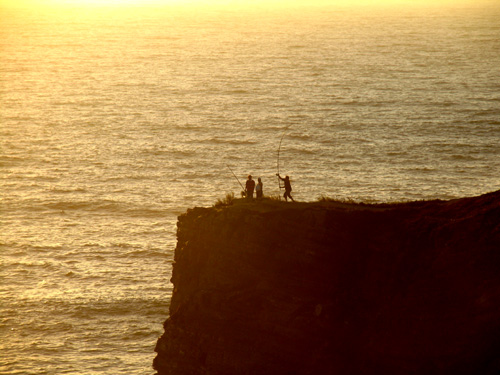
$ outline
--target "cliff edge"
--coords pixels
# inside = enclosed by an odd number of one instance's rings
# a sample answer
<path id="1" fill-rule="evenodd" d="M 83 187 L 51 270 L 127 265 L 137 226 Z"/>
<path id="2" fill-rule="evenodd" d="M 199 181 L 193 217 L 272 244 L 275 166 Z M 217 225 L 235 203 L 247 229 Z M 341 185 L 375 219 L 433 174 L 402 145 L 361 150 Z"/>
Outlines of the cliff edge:
<path id="1" fill-rule="evenodd" d="M 396 204 L 369 205 L 332 202 L 288 203 L 266 200 L 256 203 L 240 203 L 225 207 L 196 208 L 179 217 L 173 276 L 174 291 L 164 333 L 154 349 L 158 353 L 153 365 L 159 375 L 233 374 L 426 374 L 500 374 L 500 190 L 483 196 L 449 201 L 427 201 Z"/>

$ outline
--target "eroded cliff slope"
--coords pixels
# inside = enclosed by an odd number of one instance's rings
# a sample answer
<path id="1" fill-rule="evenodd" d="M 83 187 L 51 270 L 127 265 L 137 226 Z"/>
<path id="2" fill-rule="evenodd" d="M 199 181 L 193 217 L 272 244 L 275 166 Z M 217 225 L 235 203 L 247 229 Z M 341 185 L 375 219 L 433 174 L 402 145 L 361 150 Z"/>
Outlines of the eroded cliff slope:
<path id="1" fill-rule="evenodd" d="M 154 366 L 159 375 L 234 374 L 494 374 L 500 373 L 500 191 L 479 197 L 448 201 L 434 201 L 387 205 L 364 205 L 335 203 L 289 203 L 268 201 L 217 208 L 194 208 L 178 218 L 178 237 L 173 274 L 174 291 L 164 334 L 157 342 Z"/>

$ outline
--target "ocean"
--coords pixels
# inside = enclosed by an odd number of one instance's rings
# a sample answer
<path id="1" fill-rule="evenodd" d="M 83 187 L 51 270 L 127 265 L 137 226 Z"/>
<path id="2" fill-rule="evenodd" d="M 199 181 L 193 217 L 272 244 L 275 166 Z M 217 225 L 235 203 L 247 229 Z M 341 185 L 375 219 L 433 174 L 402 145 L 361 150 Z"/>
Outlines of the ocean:
<path id="1" fill-rule="evenodd" d="M 450 199 L 481 194 L 500 189 L 500 6 L 413 7 L 332 7 L 190 7 L 176 6 L 151 8 L 85 7 L 13 9 L 0 8 L 0 176 L 1 180 L 0 289 L 0 374 L 152 374 L 155 342 L 162 333 L 172 291 L 170 280 L 175 245 L 177 216 L 194 206 L 210 206 L 230 192 L 238 196 L 241 188 L 231 169 L 243 185 L 248 174 L 263 179 L 265 196 L 280 195 L 276 173 L 290 176 L 295 200 L 312 201 L 322 197 L 364 202 L 390 202 L 430 199 Z"/>

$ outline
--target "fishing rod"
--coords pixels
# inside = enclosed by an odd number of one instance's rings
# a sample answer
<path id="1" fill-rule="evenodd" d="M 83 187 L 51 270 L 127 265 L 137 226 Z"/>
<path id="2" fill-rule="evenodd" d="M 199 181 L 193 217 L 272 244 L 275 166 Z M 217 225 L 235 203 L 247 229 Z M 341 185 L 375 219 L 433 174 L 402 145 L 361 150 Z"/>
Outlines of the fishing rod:
<path id="1" fill-rule="evenodd" d="M 238 178 L 237 177 L 233 171 L 229 166 L 229 165 L 226 164 L 226 165 L 236 179 L 240 185 L 243 190 L 244 193 L 245 191 L 245 189 Z"/>
<path id="2" fill-rule="evenodd" d="M 293 124 L 289 124 L 284 130 L 282 136 L 281 136 L 278 150 L 277 155 L 277 173 L 279 186 L 279 190 L 280 190 L 285 187 L 281 185 L 281 180 L 279 176 L 280 174 L 280 151 L 282 142 L 287 130 Z"/>

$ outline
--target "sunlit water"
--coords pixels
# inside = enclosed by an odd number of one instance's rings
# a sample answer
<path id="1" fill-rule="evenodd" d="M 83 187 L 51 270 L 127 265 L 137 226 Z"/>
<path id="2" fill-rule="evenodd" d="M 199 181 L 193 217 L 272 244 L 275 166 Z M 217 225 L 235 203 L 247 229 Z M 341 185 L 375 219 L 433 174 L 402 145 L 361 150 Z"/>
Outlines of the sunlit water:
<path id="1" fill-rule="evenodd" d="M 325 196 L 366 201 L 393 201 L 473 196 L 500 188 L 500 13 L 498 9 L 433 9 L 428 11 L 400 9 L 396 12 L 338 9 L 287 11 L 196 11 L 114 12 L 102 11 L 62 13 L 3 11 L 0 25 L 1 135 L 1 205 L 0 374 L 152 374 L 153 349 L 166 317 L 172 288 L 169 282 L 175 239 L 176 216 L 195 205 L 209 206 L 228 192 L 239 194 L 240 188 L 227 166 L 234 170 L 243 184 L 248 172 L 263 179 L 266 195 L 277 195 L 277 150 L 283 134 L 279 170 L 291 176 L 295 199 L 303 201 Z"/>

